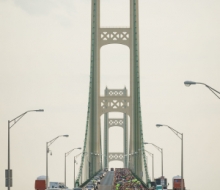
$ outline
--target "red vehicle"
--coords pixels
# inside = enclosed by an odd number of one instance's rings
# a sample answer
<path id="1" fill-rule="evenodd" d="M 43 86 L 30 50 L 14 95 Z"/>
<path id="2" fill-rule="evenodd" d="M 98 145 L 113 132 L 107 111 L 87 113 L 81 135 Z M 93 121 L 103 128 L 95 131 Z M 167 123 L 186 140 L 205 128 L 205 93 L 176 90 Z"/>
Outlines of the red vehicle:
<path id="1" fill-rule="evenodd" d="M 35 190 L 46 190 L 46 176 L 39 176 L 35 181 Z"/>
<path id="2" fill-rule="evenodd" d="M 181 176 L 174 176 L 173 179 L 173 190 L 181 190 Z M 184 178 L 183 181 L 183 186 L 184 188 L 183 189 L 185 190 Z"/>

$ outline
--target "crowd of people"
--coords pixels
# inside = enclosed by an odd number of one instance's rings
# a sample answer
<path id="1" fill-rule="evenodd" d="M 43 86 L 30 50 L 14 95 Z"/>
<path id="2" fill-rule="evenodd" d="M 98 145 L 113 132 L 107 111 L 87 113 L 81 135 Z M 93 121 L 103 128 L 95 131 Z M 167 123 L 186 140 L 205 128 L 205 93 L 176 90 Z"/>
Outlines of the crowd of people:
<path id="1" fill-rule="evenodd" d="M 114 181 L 113 190 L 147 190 L 141 183 L 141 182 L 136 179 L 133 175 L 129 169 L 123 168 L 116 168 L 115 170 Z"/>

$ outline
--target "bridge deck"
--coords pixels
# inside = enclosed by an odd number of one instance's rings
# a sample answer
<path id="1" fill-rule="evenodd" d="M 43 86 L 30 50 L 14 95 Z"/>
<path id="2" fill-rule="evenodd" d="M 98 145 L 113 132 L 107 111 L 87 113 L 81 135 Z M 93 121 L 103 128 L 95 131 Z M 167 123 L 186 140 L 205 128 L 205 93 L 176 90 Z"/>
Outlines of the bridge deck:
<path id="1" fill-rule="evenodd" d="M 101 182 L 100 186 L 99 187 L 100 190 L 111 190 L 112 189 L 112 185 L 114 176 L 114 171 L 111 171 L 107 172 L 105 177 Z"/>

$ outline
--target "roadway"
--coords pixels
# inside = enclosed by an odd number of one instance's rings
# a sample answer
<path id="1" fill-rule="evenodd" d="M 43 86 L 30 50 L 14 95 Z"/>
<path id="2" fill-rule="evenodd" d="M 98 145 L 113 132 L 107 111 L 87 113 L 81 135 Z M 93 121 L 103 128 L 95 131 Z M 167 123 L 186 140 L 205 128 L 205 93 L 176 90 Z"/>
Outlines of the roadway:
<path id="1" fill-rule="evenodd" d="M 101 183 L 99 187 L 99 190 L 111 190 L 112 189 L 112 185 L 114 176 L 114 171 L 109 171 L 105 174 L 107 175 L 101 180 Z"/>

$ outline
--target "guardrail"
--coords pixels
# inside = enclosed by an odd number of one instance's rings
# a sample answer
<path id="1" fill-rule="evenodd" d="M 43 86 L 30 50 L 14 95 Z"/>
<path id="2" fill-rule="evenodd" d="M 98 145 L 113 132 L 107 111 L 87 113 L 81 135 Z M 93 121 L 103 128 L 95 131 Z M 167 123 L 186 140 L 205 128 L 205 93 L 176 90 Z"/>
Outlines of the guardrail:
<path id="1" fill-rule="evenodd" d="M 82 184 L 79 186 L 82 188 L 94 177 L 103 170 L 100 170 L 97 172 L 90 178 Z"/>

